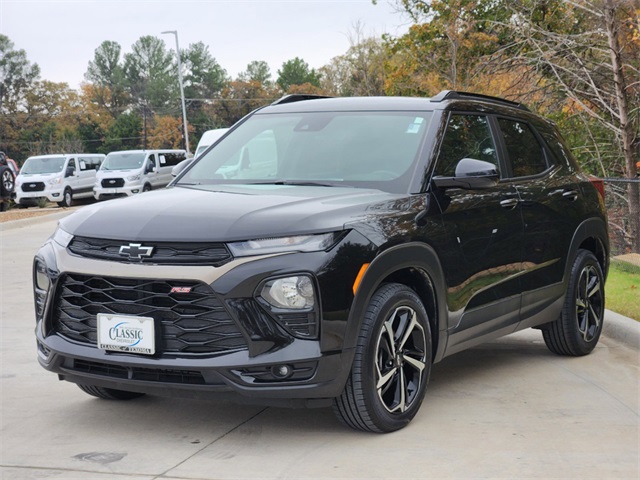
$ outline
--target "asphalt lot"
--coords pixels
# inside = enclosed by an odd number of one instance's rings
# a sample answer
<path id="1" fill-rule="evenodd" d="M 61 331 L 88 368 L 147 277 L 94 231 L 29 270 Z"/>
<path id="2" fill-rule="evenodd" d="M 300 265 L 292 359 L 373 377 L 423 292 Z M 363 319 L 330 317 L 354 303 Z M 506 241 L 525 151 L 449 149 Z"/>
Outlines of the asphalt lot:
<path id="1" fill-rule="evenodd" d="M 0 394 L 1 408 L 0 475 L 2 479 L 125 480 L 176 479 L 298 479 L 547 478 L 640 479 L 640 350 L 605 336 L 591 355 L 581 358 L 562 358 L 548 352 L 538 331 L 525 331 L 453 356 L 434 366 L 431 382 L 421 411 L 407 429 L 381 436 L 350 431 L 336 421 L 330 409 L 296 410 L 242 406 L 220 401 L 202 401 L 147 397 L 128 402 L 111 402 L 95 399 L 38 366 L 33 332 L 34 320 L 30 273 L 32 255 L 55 228 L 55 220 L 43 218 L 20 227 L 0 230 Z"/>

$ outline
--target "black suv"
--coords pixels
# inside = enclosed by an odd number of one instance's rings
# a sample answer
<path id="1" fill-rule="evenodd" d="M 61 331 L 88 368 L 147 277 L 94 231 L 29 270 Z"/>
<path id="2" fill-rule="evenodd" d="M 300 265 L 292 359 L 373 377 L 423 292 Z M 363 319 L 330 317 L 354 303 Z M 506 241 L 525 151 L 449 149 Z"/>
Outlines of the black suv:
<path id="1" fill-rule="evenodd" d="M 231 393 L 237 398 L 269 405 L 333 406 L 338 417 L 351 428 L 386 433 L 406 426 L 420 408 L 433 364 L 463 349 L 528 327 L 539 328 L 551 352 L 579 357 L 593 350 L 603 329 L 604 287 L 609 251 L 602 185 L 582 174 L 553 124 L 529 112 L 527 107 L 496 98 L 448 91 L 431 98 L 318 98 L 290 95 L 247 116 L 176 177 L 168 189 L 85 207 L 61 221 L 54 235 L 37 253 L 33 267 L 39 363 L 89 394 L 106 399 L 130 399 L 146 393 L 192 396 Z"/>

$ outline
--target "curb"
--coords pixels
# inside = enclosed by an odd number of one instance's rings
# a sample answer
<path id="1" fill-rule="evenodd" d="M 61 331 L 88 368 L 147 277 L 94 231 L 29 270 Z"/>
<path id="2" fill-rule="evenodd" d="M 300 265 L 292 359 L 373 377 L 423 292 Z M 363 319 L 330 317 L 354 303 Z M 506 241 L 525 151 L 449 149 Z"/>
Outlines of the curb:
<path id="1" fill-rule="evenodd" d="M 72 207 L 63 209 L 50 213 L 22 219 L 8 221 L 0 223 L 0 231 L 6 231 L 29 226 L 45 221 L 58 220 L 72 213 L 77 209 Z"/>
<path id="2" fill-rule="evenodd" d="M 611 339 L 632 348 L 639 349 L 640 351 L 640 323 L 630 318 L 610 310 L 605 310 L 604 319 L 604 325 L 602 329 L 602 334 Z"/>
<path id="3" fill-rule="evenodd" d="M 603 329 L 603 335 L 613 340 L 635 349 L 640 349 L 640 322 L 637 321 L 609 310 L 605 310 L 605 317 Z"/>

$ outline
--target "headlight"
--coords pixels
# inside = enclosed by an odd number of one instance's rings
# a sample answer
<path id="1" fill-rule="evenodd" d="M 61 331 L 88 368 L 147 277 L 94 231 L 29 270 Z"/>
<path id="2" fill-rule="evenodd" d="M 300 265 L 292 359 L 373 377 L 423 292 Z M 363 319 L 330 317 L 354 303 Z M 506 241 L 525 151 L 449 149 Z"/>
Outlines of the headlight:
<path id="1" fill-rule="evenodd" d="M 132 181 L 136 181 L 140 180 L 141 176 L 140 174 L 135 174 L 137 175 L 132 175 L 127 177 L 126 180 L 132 182 Z"/>
<path id="2" fill-rule="evenodd" d="M 61 183 L 62 179 L 61 177 L 58 177 L 48 180 L 48 184 L 52 185 L 56 185 Z"/>
<path id="3" fill-rule="evenodd" d="M 61 246 L 65 248 L 67 247 L 73 238 L 74 236 L 65 231 L 59 226 L 58 226 L 53 235 L 52 239 Z"/>
<path id="4" fill-rule="evenodd" d="M 234 256 L 238 257 L 255 255 L 288 252 L 308 252 L 325 250 L 335 243 L 336 237 L 336 233 L 326 233 L 328 234 L 310 235 L 305 235 L 285 237 L 259 239 L 239 242 L 229 243 L 228 246 Z"/>
<path id="5" fill-rule="evenodd" d="M 300 275 L 270 280 L 264 285 L 261 291 L 260 296 L 272 306 L 276 308 L 289 309 L 309 309 L 314 307 L 315 303 L 315 294 L 312 280 L 307 275 Z"/>
<path id="6" fill-rule="evenodd" d="M 49 277 L 47 273 L 47 269 L 45 264 L 39 260 L 36 260 L 35 269 L 35 281 L 36 287 L 40 290 L 47 292 L 51 283 Z"/>

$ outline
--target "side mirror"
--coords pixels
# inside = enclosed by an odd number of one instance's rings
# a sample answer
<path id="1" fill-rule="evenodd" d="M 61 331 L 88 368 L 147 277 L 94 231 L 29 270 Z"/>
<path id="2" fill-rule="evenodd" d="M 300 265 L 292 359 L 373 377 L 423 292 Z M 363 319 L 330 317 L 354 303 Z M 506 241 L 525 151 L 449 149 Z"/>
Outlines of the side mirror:
<path id="1" fill-rule="evenodd" d="M 185 170 L 185 168 L 189 166 L 194 159 L 195 158 L 190 158 L 184 160 L 176 165 L 172 168 L 171 175 L 174 177 L 176 177 Z"/>
<path id="2" fill-rule="evenodd" d="M 474 189 L 490 188 L 496 185 L 499 179 L 499 174 L 494 164 L 476 159 L 464 158 L 457 163 L 454 177 L 435 176 L 433 179 L 434 184 L 440 188 L 451 188 Z"/>
<path id="3" fill-rule="evenodd" d="M 75 169 L 71 167 L 67 167 L 65 174 L 65 177 L 69 177 L 74 176 L 75 172 Z"/>

